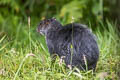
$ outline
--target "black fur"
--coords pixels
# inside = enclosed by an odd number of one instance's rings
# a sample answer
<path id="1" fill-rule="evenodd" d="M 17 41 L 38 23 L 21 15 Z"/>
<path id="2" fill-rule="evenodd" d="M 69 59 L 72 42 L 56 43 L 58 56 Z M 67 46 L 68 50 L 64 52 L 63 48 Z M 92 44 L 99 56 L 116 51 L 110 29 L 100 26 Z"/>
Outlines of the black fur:
<path id="1" fill-rule="evenodd" d="M 40 22 L 40 24 L 37 29 L 40 33 L 45 35 L 46 36 L 46 40 L 49 51 L 51 55 L 55 53 L 60 57 L 64 56 L 64 58 L 63 58 L 65 62 L 65 63 L 67 66 L 70 65 L 73 67 L 77 67 L 81 70 L 86 70 L 86 62 L 87 64 L 88 70 L 92 69 L 95 70 L 96 66 L 99 56 L 99 51 L 97 43 L 95 39 L 95 37 L 93 33 L 84 25 L 76 23 L 73 23 L 63 26 L 57 21 L 54 19 L 47 19 L 49 20 L 44 20 Z"/>

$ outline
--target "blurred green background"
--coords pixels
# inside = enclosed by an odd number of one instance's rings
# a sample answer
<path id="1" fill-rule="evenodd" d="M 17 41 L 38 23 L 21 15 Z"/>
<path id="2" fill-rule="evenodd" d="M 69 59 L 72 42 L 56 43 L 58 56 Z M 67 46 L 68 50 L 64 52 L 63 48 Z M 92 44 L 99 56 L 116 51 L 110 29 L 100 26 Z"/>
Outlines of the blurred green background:
<path id="1" fill-rule="evenodd" d="M 120 26 L 120 0 L 0 0 L 0 80 L 81 80 L 104 80 L 102 79 L 109 80 L 120 80 Z M 64 63 L 63 66 L 59 66 L 59 59 L 58 59 L 51 69 L 51 61 L 44 37 L 39 35 L 36 31 L 36 28 L 40 21 L 41 20 L 45 18 L 51 18 L 54 17 L 64 25 L 72 22 L 72 17 L 74 17 L 74 22 L 78 22 L 79 23 L 88 25 L 89 28 L 92 29 L 93 33 L 97 36 L 98 45 L 100 50 L 100 57 L 97 65 L 96 72 L 96 76 L 91 72 L 93 71 L 82 72 L 78 71 L 78 73 L 72 72 L 71 71 L 64 68 Z M 30 26 L 28 23 L 28 17 L 30 17 Z M 34 57 L 27 58 L 32 55 L 36 56 Z M 32 54 L 30 55 L 27 54 Z"/>
<path id="2" fill-rule="evenodd" d="M 35 24 L 43 18 L 48 18 L 55 17 L 64 23 L 70 23 L 71 19 L 72 16 L 76 19 L 74 20 L 82 23 L 87 23 L 91 22 L 93 25 L 97 25 L 98 23 L 102 21 L 103 22 L 107 19 L 112 20 L 113 22 L 117 21 L 118 23 L 120 20 L 120 4 L 120 0 L 111 0 L 113 1 L 107 0 L 0 0 L 0 24 L 1 28 L 5 25 L 1 25 L 6 22 L 7 23 L 9 24 L 10 23 L 16 26 L 20 21 L 24 22 L 27 21 L 27 17 L 30 16 L 33 21 L 31 23 Z"/>

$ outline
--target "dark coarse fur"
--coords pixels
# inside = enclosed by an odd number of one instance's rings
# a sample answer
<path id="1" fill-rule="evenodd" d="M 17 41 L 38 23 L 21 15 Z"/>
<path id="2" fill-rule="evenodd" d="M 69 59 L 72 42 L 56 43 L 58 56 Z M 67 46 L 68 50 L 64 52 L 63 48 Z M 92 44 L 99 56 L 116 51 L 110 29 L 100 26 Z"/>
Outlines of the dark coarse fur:
<path id="1" fill-rule="evenodd" d="M 73 23 L 63 26 L 55 19 L 51 18 L 53 19 L 49 19 L 41 21 L 37 29 L 40 33 L 45 35 L 46 36 L 46 40 L 49 51 L 51 55 L 55 53 L 61 58 L 63 56 L 65 57 L 63 58 L 65 62 L 65 63 L 67 66 L 70 65 L 73 67 L 77 67 L 81 70 L 86 70 L 86 65 L 89 71 L 91 69 L 95 70 L 96 66 L 99 56 L 99 51 L 97 43 L 95 39 L 95 37 L 93 33 L 84 25 L 76 23 Z"/>

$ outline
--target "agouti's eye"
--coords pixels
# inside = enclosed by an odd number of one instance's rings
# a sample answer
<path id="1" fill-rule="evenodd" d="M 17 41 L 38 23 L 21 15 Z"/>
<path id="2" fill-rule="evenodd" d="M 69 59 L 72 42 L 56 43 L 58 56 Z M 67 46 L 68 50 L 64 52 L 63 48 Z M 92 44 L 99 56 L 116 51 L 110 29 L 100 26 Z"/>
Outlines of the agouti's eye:
<path id="1" fill-rule="evenodd" d="M 46 21 L 49 22 L 51 20 L 49 19 Z"/>

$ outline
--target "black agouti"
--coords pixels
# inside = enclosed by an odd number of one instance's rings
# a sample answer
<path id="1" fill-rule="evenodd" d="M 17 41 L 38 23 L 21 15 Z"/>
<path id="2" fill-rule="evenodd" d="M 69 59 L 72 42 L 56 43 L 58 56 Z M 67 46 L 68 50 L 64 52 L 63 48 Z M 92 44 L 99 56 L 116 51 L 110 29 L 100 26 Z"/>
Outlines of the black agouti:
<path id="1" fill-rule="evenodd" d="M 41 34 L 42 34 L 46 36 L 46 40 L 49 51 L 52 56 L 52 54 L 56 54 L 61 58 L 63 56 L 64 56 L 63 59 L 66 65 L 67 66 L 71 65 L 72 68 L 75 67 L 79 68 L 81 70 L 86 70 L 86 65 L 88 70 L 92 69 L 95 70 L 96 66 L 99 56 L 99 51 L 98 46 L 96 41 L 95 36 L 86 26 L 78 23 L 71 23 L 64 26 L 62 26 L 60 22 L 53 18 L 49 19 L 42 20 L 38 26 L 37 31 Z"/>

